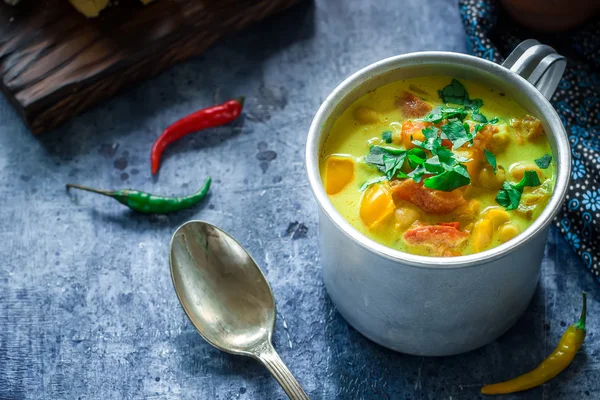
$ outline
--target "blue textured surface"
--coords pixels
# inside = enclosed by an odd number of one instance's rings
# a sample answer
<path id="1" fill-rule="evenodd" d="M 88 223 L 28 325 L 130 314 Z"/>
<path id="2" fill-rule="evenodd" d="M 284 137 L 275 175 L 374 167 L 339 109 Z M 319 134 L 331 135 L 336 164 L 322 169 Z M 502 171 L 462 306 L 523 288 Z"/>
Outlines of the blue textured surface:
<path id="1" fill-rule="evenodd" d="M 254 361 L 221 353 L 204 342 L 187 320 L 173 291 L 168 269 L 169 238 L 178 225 L 190 219 L 204 219 L 220 226 L 240 240 L 261 264 L 273 288 L 278 306 L 275 346 L 312 398 L 477 399 L 481 384 L 504 379 L 535 366 L 551 350 L 568 324 L 573 322 L 580 308 L 580 290 L 590 292 L 588 339 L 571 367 L 552 382 L 516 398 L 537 399 L 600 398 L 598 327 L 600 289 L 554 230 L 551 234 L 538 291 L 528 311 L 515 327 L 496 342 L 465 355 L 445 358 L 422 358 L 394 353 L 372 343 L 350 328 L 333 308 L 321 281 L 316 236 L 316 206 L 309 192 L 303 164 L 303 149 L 308 126 L 321 101 L 346 75 L 378 59 L 405 52 L 429 49 L 464 51 L 464 36 L 455 1 L 432 0 L 424 10 L 420 1 L 380 2 L 324 0 L 300 5 L 262 24 L 229 38 L 203 55 L 132 89 L 39 139 L 30 135 L 4 99 L 0 99 L 0 227 L 0 399 L 272 399 L 285 397 L 275 381 Z M 190 111 L 243 94 L 248 96 L 245 118 L 232 125 L 187 137 L 167 150 L 158 180 L 151 178 L 148 159 L 151 142 L 167 124 Z M 184 194 L 195 190 L 209 173 L 215 178 L 211 195 L 203 205 L 176 215 L 149 217 L 132 213 L 110 199 L 81 192 L 68 195 L 63 184 L 70 182 L 105 188 L 133 187 L 161 194 Z"/>

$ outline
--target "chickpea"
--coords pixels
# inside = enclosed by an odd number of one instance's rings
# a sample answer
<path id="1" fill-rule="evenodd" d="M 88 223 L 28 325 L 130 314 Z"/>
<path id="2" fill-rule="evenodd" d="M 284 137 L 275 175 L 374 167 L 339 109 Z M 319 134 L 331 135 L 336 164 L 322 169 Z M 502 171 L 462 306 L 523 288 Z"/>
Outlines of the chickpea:
<path id="1" fill-rule="evenodd" d="M 357 107 L 354 112 L 354 117 L 359 123 L 364 124 L 371 124 L 378 123 L 380 119 L 377 111 L 369 107 Z"/>
<path id="2" fill-rule="evenodd" d="M 534 170 L 537 174 L 539 179 L 542 180 L 543 173 L 540 168 L 536 165 L 532 163 L 525 163 L 520 162 L 510 165 L 509 172 L 512 179 L 517 182 L 521 181 L 523 179 L 525 171 L 530 170 Z"/>
<path id="3" fill-rule="evenodd" d="M 493 229 L 495 230 L 510 220 L 510 216 L 506 211 L 499 207 L 488 207 L 484 212 L 485 218 L 491 220 L 493 225 Z"/>
<path id="4" fill-rule="evenodd" d="M 411 225 L 421 217 L 421 213 L 413 207 L 407 205 L 398 207 L 395 211 L 395 219 L 396 223 L 395 226 L 397 230 L 404 230 L 411 226 Z"/>
<path id="5" fill-rule="evenodd" d="M 479 186 L 489 189 L 498 190 L 501 188 L 506 178 L 505 170 L 501 167 L 498 167 L 495 174 L 491 166 L 483 166 L 479 173 L 477 182 Z"/>
<path id="6" fill-rule="evenodd" d="M 492 153 L 497 154 L 502 152 L 506 149 L 510 142 L 510 135 L 506 132 L 501 132 L 493 134 L 490 140 L 489 149 Z"/>
<path id="7" fill-rule="evenodd" d="M 544 129 L 542 125 L 540 120 L 530 115 L 526 115 L 526 116 L 518 118 L 511 119 L 511 125 L 515 131 L 517 141 L 519 144 L 523 144 L 524 140 L 533 141 L 545 135 Z"/>
<path id="8" fill-rule="evenodd" d="M 517 236 L 520 232 L 520 229 L 515 225 L 511 223 L 506 223 L 500 227 L 498 231 L 498 239 L 504 243 L 512 239 Z"/>

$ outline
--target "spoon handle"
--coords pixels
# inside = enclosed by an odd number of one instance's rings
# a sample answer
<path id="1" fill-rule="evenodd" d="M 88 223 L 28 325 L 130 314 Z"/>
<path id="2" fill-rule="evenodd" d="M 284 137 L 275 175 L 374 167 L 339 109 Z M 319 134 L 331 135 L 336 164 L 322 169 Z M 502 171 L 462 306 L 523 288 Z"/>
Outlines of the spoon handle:
<path id="1" fill-rule="evenodd" d="M 286 393 L 291 400 L 309 400 L 309 398 L 299 383 L 282 361 L 278 354 L 270 342 L 266 342 L 254 350 L 254 355 L 271 373 Z"/>

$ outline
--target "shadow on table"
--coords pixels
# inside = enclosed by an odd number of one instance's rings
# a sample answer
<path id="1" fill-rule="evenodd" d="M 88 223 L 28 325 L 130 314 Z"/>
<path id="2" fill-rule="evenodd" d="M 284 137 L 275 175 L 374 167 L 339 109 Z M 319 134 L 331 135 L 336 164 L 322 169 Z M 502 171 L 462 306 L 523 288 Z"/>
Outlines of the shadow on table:
<path id="1" fill-rule="evenodd" d="M 259 115 L 265 108 L 260 102 L 274 100 L 257 93 L 241 93 L 251 87 L 251 83 L 264 81 L 262 65 L 271 57 L 297 42 L 311 38 L 314 34 L 315 11 L 313 1 L 303 1 L 282 13 L 235 34 L 214 46 L 202 55 L 176 66 L 154 78 L 140 84 L 123 94 L 81 115 L 50 133 L 40 136 L 39 140 L 51 156 L 67 162 L 79 155 L 94 152 L 107 143 L 116 143 L 120 137 L 140 130 L 145 132 L 139 139 L 145 141 L 148 154 L 154 140 L 168 124 L 196 110 L 187 108 L 192 99 L 199 99 L 204 107 L 246 94 L 247 98 L 244 114 L 252 116 Z M 199 148 L 216 146 L 243 131 L 244 117 L 235 123 L 194 135 L 175 144 L 166 151 L 165 157 L 183 151 L 194 151 Z M 212 98 L 207 105 L 206 97 Z M 158 122 L 156 115 L 162 117 Z"/>

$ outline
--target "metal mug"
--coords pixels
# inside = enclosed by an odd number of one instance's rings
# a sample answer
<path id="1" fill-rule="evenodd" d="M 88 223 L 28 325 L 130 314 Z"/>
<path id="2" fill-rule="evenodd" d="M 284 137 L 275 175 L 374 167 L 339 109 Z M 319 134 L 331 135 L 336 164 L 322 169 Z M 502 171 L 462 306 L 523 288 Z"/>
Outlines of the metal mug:
<path id="1" fill-rule="evenodd" d="M 569 144 L 561 119 L 548 101 L 556 89 L 567 62 L 551 48 L 533 40 L 527 40 L 519 45 L 502 65 L 468 55 L 448 52 L 421 52 L 392 57 L 367 66 L 344 80 L 323 102 L 311 124 L 306 145 L 306 164 L 310 185 L 319 207 L 319 242 L 324 282 L 330 297 L 341 315 L 357 330 L 370 339 L 390 349 L 414 355 L 443 356 L 466 352 L 487 344 L 506 332 L 525 311 L 536 289 L 549 227 L 566 195 L 571 166 Z M 532 225 L 514 239 L 492 249 L 476 254 L 448 258 L 419 256 L 398 251 L 373 241 L 356 230 L 341 216 L 327 197 L 319 174 L 319 158 L 322 145 L 336 118 L 356 100 L 366 93 L 391 82 L 414 77 L 440 75 L 471 80 L 498 88 L 543 122 L 557 168 L 557 177 L 554 191 L 545 209 Z"/>

